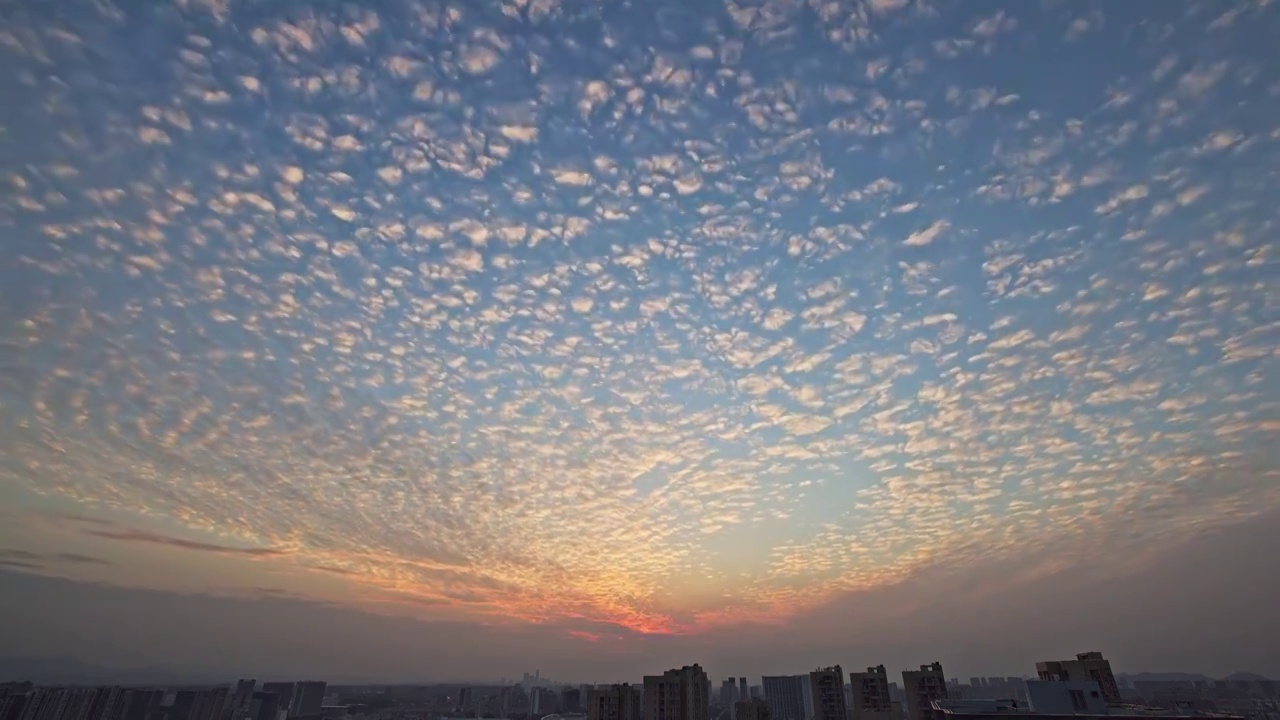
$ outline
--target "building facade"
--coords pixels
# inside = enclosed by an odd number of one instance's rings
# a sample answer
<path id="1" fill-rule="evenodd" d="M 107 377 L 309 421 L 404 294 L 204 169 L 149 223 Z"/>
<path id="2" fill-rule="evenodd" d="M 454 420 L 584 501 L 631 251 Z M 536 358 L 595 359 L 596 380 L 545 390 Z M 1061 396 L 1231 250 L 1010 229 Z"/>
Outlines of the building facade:
<path id="1" fill-rule="evenodd" d="M 850 673 L 850 682 L 852 698 L 852 720 L 901 720 L 901 706 L 893 700 L 885 667 L 880 665 L 875 667 L 868 667 L 866 672 Z"/>
<path id="2" fill-rule="evenodd" d="M 320 716 L 324 697 L 327 687 L 327 683 L 323 681 L 303 681 L 296 684 L 293 703 L 291 709 L 291 717 L 304 718 L 312 718 Z"/>
<path id="3" fill-rule="evenodd" d="M 775 720 L 812 720 L 812 702 L 808 675 L 797 675 L 795 676 L 766 676 L 762 678 L 764 698 L 769 705 Z"/>
<path id="4" fill-rule="evenodd" d="M 727 707 L 732 707 L 738 699 L 735 679 L 731 677 L 722 681 L 719 691 L 719 703 Z"/>
<path id="5" fill-rule="evenodd" d="M 588 694 L 587 708 L 588 720 L 644 720 L 641 687 L 624 683 L 591 688 Z"/>
<path id="6" fill-rule="evenodd" d="M 241 679 L 237 681 L 231 700 L 231 720 L 242 720 L 247 717 L 250 707 L 251 700 L 257 684 L 256 679 Z"/>
<path id="7" fill-rule="evenodd" d="M 1077 653 L 1075 660 L 1037 662 L 1036 666 L 1039 679 L 1044 680 L 1069 681 L 1092 681 L 1098 684 L 1105 700 L 1109 704 L 1118 705 L 1122 703 L 1120 691 L 1109 662 L 1100 652 Z"/>
<path id="8" fill-rule="evenodd" d="M 903 672 L 904 690 L 907 706 L 907 717 L 911 720 L 924 720 L 932 715 L 932 701 L 947 699 L 948 695 L 946 679 L 939 661 L 928 665 L 921 665 L 918 671 L 907 670 Z"/>
<path id="9" fill-rule="evenodd" d="M 708 713 L 708 698 L 710 683 L 706 674 L 698 664 L 670 670 L 659 676 L 644 676 L 643 709 L 645 720 L 706 720 Z"/>
<path id="10" fill-rule="evenodd" d="M 278 700 L 277 711 L 284 713 L 287 717 L 291 715 L 296 688 L 296 684 L 292 682 L 272 682 L 263 684 L 263 692 L 274 693 L 278 696 Z"/>
<path id="11" fill-rule="evenodd" d="M 810 687 L 812 699 L 813 720 L 848 720 L 848 709 L 844 689 L 844 677 L 842 669 L 839 665 L 817 669 L 810 673 Z"/>

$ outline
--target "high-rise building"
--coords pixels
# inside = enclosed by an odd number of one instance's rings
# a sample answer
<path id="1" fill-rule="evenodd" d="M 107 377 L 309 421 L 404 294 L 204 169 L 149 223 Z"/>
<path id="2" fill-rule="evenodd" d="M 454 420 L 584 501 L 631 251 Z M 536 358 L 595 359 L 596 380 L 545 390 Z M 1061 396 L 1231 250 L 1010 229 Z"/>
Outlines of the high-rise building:
<path id="1" fill-rule="evenodd" d="M 562 691 L 560 701 L 561 712 L 568 713 L 578 713 L 583 710 L 582 695 L 581 691 L 577 688 L 567 687 Z"/>
<path id="2" fill-rule="evenodd" d="M 269 683 L 263 683 L 263 692 L 273 692 L 277 694 L 279 698 L 278 703 L 278 712 L 283 712 L 287 716 L 291 713 L 296 692 L 296 683 L 292 682 L 273 682 Z"/>
<path id="3" fill-rule="evenodd" d="M 931 701 L 948 698 L 947 686 L 940 661 L 927 665 L 921 665 L 918 671 L 904 670 L 903 676 L 907 707 L 908 720 L 922 720 L 932 716 Z"/>
<path id="4" fill-rule="evenodd" d="M 1077 653 L 1075 660 L 1037 662 L 1036 666 L 1038 676 L 1042 680 L 1083 681 L 1095 681 L 1101 689 L 1104 700 L 1109 704 L 1118 704 L 1122 702 L 1118 686 L 1109 662 L 1098 652 Z"/>
<path id="5" fill-rule="evenodd" d="M 281 697 L 279 693 L 265 690 L 253 693 L 251 703 L 251 717 L 255 720 L 277 720 L 281 711 Z"/>
<path id="6" fill-rule="evenodd" d="M 766 676 L 762 678 L 765 699 L 770 706 L 774 720 L 812 720 L 813 716 L 812 700 L 808 675 L 798 675 L 794 676 Z"/>
<path id="7" fill-rule="evenodd" d="M 10 693 L 2 700 L 0 700 L 0 720 L 19 720 L 24 710 L 29 697 L 28 693 Z"/>
<path id="8" fill-rule="evenodd" d="M 731 677 L 722 681 L 719 693 L 719 703 L 727 707 L 732 707 L 737 700 L 737 693 L 735 679 Z"/>
<path id="9" fill-rule="evenodd" d="M 539 686 L 535 686 L 529 690 L 529 709 L 530 713 L 536 716 L 540 716 L 554 713 L 559 711 L 559 695 L 549 688 Z"/>
<path id="10" fill-rule="evenodd" d="M 296 684 L 290 715 L 296 718 L 315 718 L 320 716 L 327 684 L 323 681 L 301 681 Z"/>
<path id="11" fill-rule="evenodd" d="M 29 697 L 27 692 L 19 693 L 11 691 L 2 699 L 0 699 L 0 720 L 18 720 L 22 714 Z"/>
<path id="12" fill-rule="evenodd" d="M 643 709 L 643 699 L 640 687 L 624 683 L 595 687 L 589 690 L 587 708 L 588 720 L 642 720 L 644 716 Z"/>
<path id="13" fill-rule="evenodd" d="M 868 667 L 866 672 L 851 673 L 852 714 L 853 720 L 901 720 L 901 706 L 893 700 L 887 676 L 887 672 L 883 664 L 875 667 Z"/>
<path id="14" fill-rule="evenodd" d="M 645 720 L 706 720 L 708 712 L 709 679 L 701 667 L 695 664 L 677 669 L 670 670 L 659 676 L 645 676 L 643 682 L 643 710 Z"/>
<path id="15" fill-rule="evenodd" d="M 117 702 L 121 689 L 112 687 L 88 688 L 69 687 L 71 688 L 40 688 L 26 694 L 23 700 L 15 699 L 5 703 L 4 715 L 15 717 L 19 720 L 97 720 L 103 711 Z"/>
<path id="16" fill-rule="evenodd" d="M 739 688 L 736 700 L 739 702 L 748 700 L 750 696 L 749 695 L 747 683 L 747 678 L 743 677 L 739 677 Z"/>
<path id="17" fill-rule="evenodd" d="M 256 685 L 256 679 L 239 679 L 236 684 L 230 703 L 231 709 L 231 720 L 244 720 L 250 709 L 250 705 Z"/>
<path id="18" fill-rule="evenodd" d="M 813 715 L 814 720 L 848 720 L 847 704 L 845 699 L 843 671 L 839 665 L 817 669 L 810 673 Z"/>
<path id="19" fill-rule="evenodd" d="M 121 708 L 118 720 L 146 720 L 159 705 L 163 697 L 163 691 L 155 689 L 131 689 L 125 691 L 121 701 Z"/>
<path id="20" fill-rule="evenodd" d="M 222 720 L 223 710 L 228 700 L 228 688 L 218 687 L 193 692 L 189 704 L 186 709 L 186 720 Z"/>
<path id="21" fill-rule="evenodd" d="M 741 700 L 735 704 L 734 720 L 773 720 L 773 716 L 769 704 L 762 699 L 757 698 L 753 699 Z"/>
<path id="22" fill-rule="evenodd" d="M 518 683 L 512 686 L 502 688 L 499 693 L 498 705 L 500 708 L 499 712 L 504 716 L 512 714 L 528 714 L 530 706 L 530 692 L 526 691 L 523 685 Z"/>

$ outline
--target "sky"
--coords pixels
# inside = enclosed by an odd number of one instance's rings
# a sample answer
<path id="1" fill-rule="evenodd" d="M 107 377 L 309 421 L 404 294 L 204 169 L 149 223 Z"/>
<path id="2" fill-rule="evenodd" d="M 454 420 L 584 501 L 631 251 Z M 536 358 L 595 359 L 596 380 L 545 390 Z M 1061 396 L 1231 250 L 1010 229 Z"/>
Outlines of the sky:
<path id="1" fill-rule="evenodd" d="M 304 2 L 296 0 L 73 0 L 0 5 L 0 623 L 10 656 L 70 655 L 106 665 L 400 679 L 514 676 L 525 670 L 608 682 L 697 661 L 723 674 L 800 673 L 822 664 L 911 666 L 940 659 L 959 674 L 1024 674 L 1038 661 L 1101 649 L 1122 669 L 1277 673 L 1280 539 L 1280 276 L 1276 244 L 1280 157 L 1280 5 L 1270 2 L 950 2 L 903 0 Z"/>

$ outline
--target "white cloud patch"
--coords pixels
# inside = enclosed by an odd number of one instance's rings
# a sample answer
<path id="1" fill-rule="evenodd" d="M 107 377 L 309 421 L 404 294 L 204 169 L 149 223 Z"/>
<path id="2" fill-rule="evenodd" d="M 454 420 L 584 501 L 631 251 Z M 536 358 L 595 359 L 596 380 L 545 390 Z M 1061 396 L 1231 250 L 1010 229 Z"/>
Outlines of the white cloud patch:
<path id="1" fill-rule="evenodd" d="M 946 220 L 938 220 L 924 229 L 913 233 L 904 240 L 903 244 L 907 246 L 923 246 L 931 244 L 942 233 L 951 226 Z"/>

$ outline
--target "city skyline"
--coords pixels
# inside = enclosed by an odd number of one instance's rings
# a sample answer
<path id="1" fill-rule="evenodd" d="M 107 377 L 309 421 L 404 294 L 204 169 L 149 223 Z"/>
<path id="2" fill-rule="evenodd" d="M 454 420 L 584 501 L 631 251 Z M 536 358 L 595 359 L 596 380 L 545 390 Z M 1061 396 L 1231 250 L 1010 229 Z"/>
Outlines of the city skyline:
<path id="1" fill-rule="evenodd" d="M 533 657 L 550 677 L 630 677 L 698 661 L 753 677 L 826 666 L 912 668 L 938 660 L 961 676 L 1007 674 L 1069 648 L 1103 647 L 1120 667 L 1279 675 L 1280 529 L 1280 315 L 1275 210 L 1280 168 L 1280 4 L 1266 2 L 974 3 L 951 0 L 603 0 L 389 0 L 375 4 L 244 0 L 76 0 L 0 6 L 0 638 L 12 657 L 73 656 L 98 665 L 307 677 L 432 677 L 516 672 Z"/>
<path id="2" fill-rule="evenodd" d="M 891 693 L 904 693 L 924 675 L 950 688 L 991 688 L 1001 692 L 1005 685 L 1035 680 L 1058 682 L 1095 682 L 1109 705 L 1125 704 L 1118 692 L 1131 691 L 1145 683 L 1183 683 L 1231 681 L 1280 683 L 1255 673 L 1236 672 L 1222 679 L 1184 671 L 1142 672 L 1115 670 L 1103 652 L 1086 650 L 1066 659 L 1040 661 L 1016 675 L 961 677 L 937 661 L 891 671 L 883 664 L 850 670 L 838 664 L 786 675 L 732 676 L 722 679 L 718 690 L 712 675 L 698 662 L 658 674 L 648 672 L 641 678 L 590 681 L 583 678 L 555 679 L 525 670 L 520 677 L 460 678 L 422 678 L 410 683 L 365 683 L 356 681 L 282 676 L 246 677 L 244 672 L 235 672 L 222 679 L 166 677 L 140 678 L 94 676 L 92 672 L 106 669 L 80 665 L 80 680 L 69 674 L 59 679 L 50 678 L 50 669 L 33 662 L 25 671 L 12 659 L 0 657 L 0 687 L 28 683 L 36 687 L 111 687 L 195 690 L 225 688 L 228 707 L 245 707 L 254 691 L 277 695 L 283 711 L 302 716 L 314 715 L 315 701 L 338 688 L 416 686 L 455 686 L 477 690 L 523 687 L 531 701 L 535 690 L 630 689 L 638 702 L 643 701 L 645 680 L 651 684 L 651 700 L 661 700 L 659 696 L 669 685 L 682 694 L 691 686 L 706 687 L 709 705 L 732 706 L 744 699 L 767 699 L 776 711 L 780 705 L 797 705 L 791 711 L 798 717 L 813 717 L 822 710 L 818 701 L 838 677 L 842 677 L 847 713 L 873 715 L 890 710 Z"/>
<path id="3" fill-rule="evenodd" d="M 42 686 L 73 686 L 174 687 L 229 686 L 228 702 L 236 706 L 257 687 L 279 696 L 282 709 L 293 708 L 303 687 L 343 686 L 456 685 L 480 687 L 524 687 L 529 693 L 538 688 L 572 688 L 628 686 L 640 703 L 646 681 L 687 683 L 682 674 L 701 672 L 706 682 L 710 705 L 732 706 L 743 698 L 766 698 L 776 707 L 779 702 L 801 717 L 813 717 L 817 678 L 842 676 L 847 713 L 872 713 L 866 717 L 878 720 L 876 713 L 888 712 L 887 687 L 904 694 L 922 673 L 952 686 L 984 687 L 1025 680 L 1096 681 L 1109 703 L 1119 703 L 1118 688 L 1132 689 L 1135 683 L 1240 680 L 1272 680 L 1261 674 L 1242 669 L 1216 677 L 1182 668 L 1112 670 L 1111 658 L 1095 651 L 1076 653 L 1074 658 L 1037 661 L 1010 674 L 969 675 L 936 661 L 893 670 L 882 664 L 863 668 L 828 665 L 801 672 L 797 666 L 782 674 L 736 675 L 720 678 L 719 671 L 708 672 L 700 663 L 671 670 L 664 676 L 645 672 L 642 677 L 564 677 L 556 679 L 537 670 L 510 676 L 340 676 L 317 682 L 312 675 L 265 673 L 265 680 L 245 676 L 264 675 L 244 669 L 184 675 L 181 668 L 107 668 L 90 665 L 72 657 L 23 659 L 0 656 L 0 684 L 27 680 Z M 894 716 L 909 709 L 905 702 L 895 701 Z M 774 720 L 785 720 L 789 713 L 784 712 Z"/>
<path id="4" fill-rule="evenodd" d="M 416 720 L 446 720 L 468 718 L 503 720 L 635 720 L 642 717 L 676 720 L 962 720 L 1129 720 L 1165 718 L 1214 718 L 1218 720 L 1274 720 L 1280 716 L 1280 682 L 1254 676 L 1223 681 L 1127 679 L 1114 674 L 1108 660 L 1099 651 L 1088 651 L 1066 660 L 1037 662 L 1037 678 L 975 677 L 967 685 L 954 678 L 942 681 L 943 669 L 937 661 L 902 673 L 903 685 L 886 681 L 883 665 L 852 674 L 841 692 L 839 665 L 796 676 L 810 698 L 795 708 L 795 688 L 763 677 L 764 687 L 743 684 L 738 698 L 711 699 L 712 680 L 697 663 L 643 678 L 643 684 L 557 684 L 526 672 L 522 678 L 533 685 L 423 684 L 395 686 L 337 685 L 322 681 L 261 683 L 252 678 L 201 686 L 63 686 L 26 682 L 0 682 L 0 720 Z"/>

